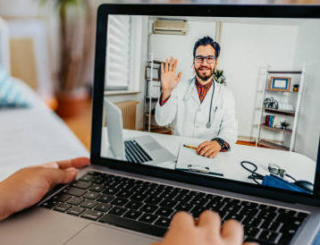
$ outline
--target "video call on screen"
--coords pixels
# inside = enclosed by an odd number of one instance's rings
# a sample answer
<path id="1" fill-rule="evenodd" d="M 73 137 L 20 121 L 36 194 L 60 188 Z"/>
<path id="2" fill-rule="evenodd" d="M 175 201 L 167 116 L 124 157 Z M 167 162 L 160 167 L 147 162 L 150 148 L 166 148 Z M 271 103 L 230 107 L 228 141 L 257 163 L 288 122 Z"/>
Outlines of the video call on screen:
<path id="1" fill-rule="evenodd" d="M 163 168 L 266 186 L 304 193 L 312 194 L 318 153 L 320 113 L 317 108 L 320 102 L 319 92 L 320 42 L 319 20 L 315 19 L 196 17 L 108 15 L 107 31 L 105 80 L 101 157 Z"/>

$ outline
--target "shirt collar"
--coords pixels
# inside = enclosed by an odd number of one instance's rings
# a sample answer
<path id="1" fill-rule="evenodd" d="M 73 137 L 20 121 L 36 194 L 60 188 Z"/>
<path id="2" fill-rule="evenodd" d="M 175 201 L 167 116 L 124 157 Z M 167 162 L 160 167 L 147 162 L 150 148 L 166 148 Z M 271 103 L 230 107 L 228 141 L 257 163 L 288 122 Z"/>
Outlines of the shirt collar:
<path id="1" fill-rule="evenodd" d="M 207 89 L 210 88 L 213 82 L 213 79 L 210 80 L 212 81 L 204 85 L 202 85 L 196 78 L 195 81 L 196 87 L 201 88 Z"/>

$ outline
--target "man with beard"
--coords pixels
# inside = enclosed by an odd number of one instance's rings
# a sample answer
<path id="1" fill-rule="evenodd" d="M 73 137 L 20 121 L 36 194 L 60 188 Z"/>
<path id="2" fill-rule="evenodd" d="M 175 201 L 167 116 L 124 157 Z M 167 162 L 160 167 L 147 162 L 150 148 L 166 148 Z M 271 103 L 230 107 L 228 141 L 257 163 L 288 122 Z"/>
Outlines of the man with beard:
<path id="1" fill-rule="evenodd" d="M 162 93 L 156 106 L 156 112 L 155 116 L 157 124 L 161 126 L 165 126 L 172 123 L 174 128 L 174 134 L 177 135 L 197 138 L 201 138 L 206 140 L 197 147 L 197 153 L 202 156 L 206 157 L 213 158 L 221 151 L 226 151 L 230 150 L 232 145 L 236 142 L 238 125 L 235 115 L 235 103 L 234 98 L 230 90 L 225 86 L 215 81 L 213 75 L 218 63 L 218 59 L 220 52 L 220 45 L 210 37 L 207 36 L 200 39 L 195 43 L 193 51 L 193 68 L 196 74 L 191 80 L 179 82 L 182 74 L 180 71 L 176 77 L 176 73 L 178 60 L 171 57 L 170 62 L 167 58 L 165 65 L 161 64 L 161 75 Z"/>

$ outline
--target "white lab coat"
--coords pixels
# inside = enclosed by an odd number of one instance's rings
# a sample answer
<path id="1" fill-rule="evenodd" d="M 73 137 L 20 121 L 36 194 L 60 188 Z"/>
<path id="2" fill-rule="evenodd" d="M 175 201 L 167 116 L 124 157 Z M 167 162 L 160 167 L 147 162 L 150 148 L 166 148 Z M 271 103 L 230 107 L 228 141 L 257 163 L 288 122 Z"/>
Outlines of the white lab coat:
<path id="1" fill-rule="evenodd" d="M 213 87 L 208 91 L 202 103 L 200 101 L 195 83 L 195 78 L 185 81 L 181 81 L 172 92 L 170 97 L 166 103 L 162 106 L 157 101 L 155 116 L 156 121 L 158 125 L 163 126 L 173 123 L 174 131 L 175 135 L 198 138 L 202 138 L 209 141 L 216 137 L 218 137 L 230 144 L 236 143 L 237 137 L 238 125 L 235 114 L 235 101 L 232 92 L 225 86 L 215 82 L 214 94 L 211 112 L 211 126 L 207 129 L 207 124 L 209 120 L 209 113 Z"/>

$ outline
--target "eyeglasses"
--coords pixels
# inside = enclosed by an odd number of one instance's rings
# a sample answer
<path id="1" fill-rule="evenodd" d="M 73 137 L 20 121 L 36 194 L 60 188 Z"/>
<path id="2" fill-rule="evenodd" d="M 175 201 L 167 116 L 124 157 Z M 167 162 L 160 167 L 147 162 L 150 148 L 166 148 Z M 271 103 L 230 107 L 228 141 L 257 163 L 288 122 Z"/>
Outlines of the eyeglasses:
<path id="1" fill-rule="evenodd" d="M 217 58 L 214 56 L 208 55 L 210 56 L 199 56 L 201 55 L 195 57 L 196 64 L 197 63 L 203 63 L 205 59 L 207 62 L 207 63 L 211 64 L 214 63 Z"/>

